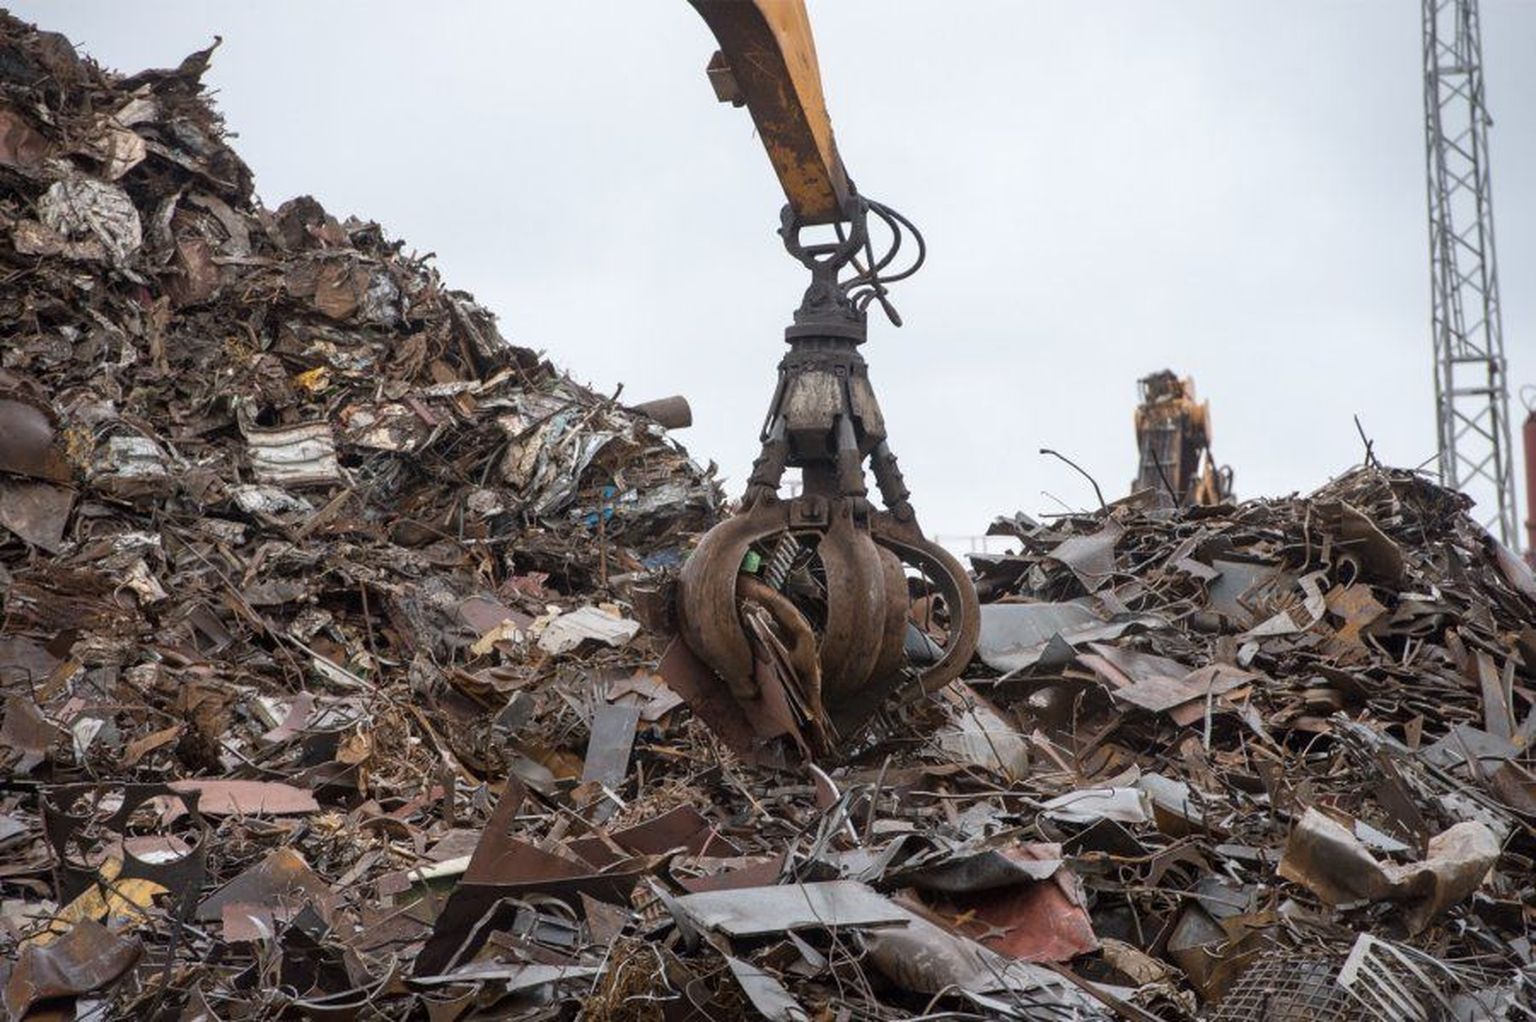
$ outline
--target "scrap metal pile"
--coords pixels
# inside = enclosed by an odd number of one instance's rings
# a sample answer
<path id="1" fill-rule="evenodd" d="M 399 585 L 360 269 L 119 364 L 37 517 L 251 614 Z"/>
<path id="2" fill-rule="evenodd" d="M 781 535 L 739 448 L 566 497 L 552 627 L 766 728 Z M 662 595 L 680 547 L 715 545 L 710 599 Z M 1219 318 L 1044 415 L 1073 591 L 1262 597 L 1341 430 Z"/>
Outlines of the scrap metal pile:
<path id="1" fill-rule="evenodd" d="M 648 419 L 587 391 L 498 335 L 489 315 L 368 223 L 335 220 L 310 199 L 263 210 L 198 85 L 208 52 L 173 70 L 121 78 L 77 57 L 64 39 L 0 18 L 0 261 L 0 695 L 0 989 L 6 1017 L 703 1019 L 1527 1019 L 1536 712 L 1536 580 L 1468 518 L 1464 499 L 1408 473 L 1362 468 L 1307 498 L 1171 511 L 1137 499 L 1048 522 L 999 520 L 1021 551 L 976 561 L 983 625 L 977 661 L 934 698 L 884 712 L 830 763 L 771 766 L 749 730 L 712 732 L 704 699 L 730 697 L 669 635 L 664 581 L 719 508 L 717 487 Z"/>
<path id="2" fill-rule="evenodd" d="M 998 674 L 988 693 L 1016 714 L 1017 756 L 1047 810 L 1030 825 L 1063 844 L 1090 894 L 1094 932 L 1106 947 L 1131 948 L 1140 976 L 1196 992 L 1223 1019 L 1527 1018 L 1530 1007 L 1531 822 L 1536 803 L 1527 745 L 1536 727 L 1536 578 L 1467 515 L 1468 500 L 1411 473 L 1370 467 L 1344 475 L 1309 497 L 1176 512 L 1139 509 L 1135 498 L 1100 513 L 1039 525 L 1021 516 L 996 522 L 994 531 L 1018 537 L 1024 553 L 979 563 L 978 586 L 986 601 L 980 655 Z"/>

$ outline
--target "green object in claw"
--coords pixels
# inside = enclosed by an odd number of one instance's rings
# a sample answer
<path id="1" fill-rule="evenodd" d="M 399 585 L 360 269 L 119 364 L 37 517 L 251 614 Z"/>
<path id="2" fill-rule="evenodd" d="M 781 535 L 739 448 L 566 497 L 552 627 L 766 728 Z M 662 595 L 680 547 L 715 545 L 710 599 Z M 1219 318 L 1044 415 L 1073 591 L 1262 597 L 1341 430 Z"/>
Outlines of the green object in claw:
<path id="1" fill-rule="evenodd" d="M 748 550 L 743 558 L 741 569 L 742 572 L 750 574 L 756 574 L 762 566 L 762 558 L 760 554 L 752 550 Z"/>

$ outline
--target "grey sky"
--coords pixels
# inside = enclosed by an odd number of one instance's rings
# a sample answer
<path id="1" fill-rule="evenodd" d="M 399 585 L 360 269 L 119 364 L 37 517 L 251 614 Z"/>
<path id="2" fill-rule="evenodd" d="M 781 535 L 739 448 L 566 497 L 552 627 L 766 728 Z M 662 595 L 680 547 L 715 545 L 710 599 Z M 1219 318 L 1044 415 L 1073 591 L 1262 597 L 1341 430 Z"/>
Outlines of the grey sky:
<path id="1" fill-rule="evenodd" d="M 1088 484 L 1036 450 L 1055 446 L 1090 470 L 1109 494 L 1121 495 L 1135 469 L 1131 420 L 1137 376 L 1165 366 L 1192 376 L 1212 407 L 1216 455 L 1233 466 L 1241 496 L 1305 491 L 1358 458 L 1357 412 L 1385 462 L 1415 465 L 1434 453 L 1418 3 L 1407 0 L 1297 2 L 810 0 L 827 94 L 841 150 L 862 190 L 911 216 L 930 240 L 930 265 L 894 293 L 908 327 L 875 326 L 864 354 L 928 532 L 978 533 L 996 512 L 1094 503 Z M 336 213 L 370 216 L 420 251 L 435 251 L 446 280 L 494 308 L 509 339 L 546 350 L 580 379 L 642 399 L 682 391 L 694 403 L 696 427 L 680 435 L 697 457 L 717 459 L 738 492 L 803 278 L 773 235 L 781 197 L 745 112 L 716 104 L 702 73 L 713 40 L 685 1 L 264 3 L 77 0 L 13 3 L 16 13 L 66 34 L 103 63 L 125 70 L 168 65 L 223 34 L 209 82 L 269 205 L 307 191 Z M 1482 0 L 1495 201 L 1511 385 L 1536 380 L 1536 2 Z"/>

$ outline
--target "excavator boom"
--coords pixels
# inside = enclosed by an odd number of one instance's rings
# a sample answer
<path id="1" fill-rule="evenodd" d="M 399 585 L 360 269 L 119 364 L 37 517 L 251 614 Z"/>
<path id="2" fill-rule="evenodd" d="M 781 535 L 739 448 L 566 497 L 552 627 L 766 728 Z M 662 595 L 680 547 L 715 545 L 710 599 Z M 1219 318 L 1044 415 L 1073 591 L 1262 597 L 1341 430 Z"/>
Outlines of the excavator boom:
<path id="1" fill-rule="evenodd" d="M 813 37 L 803 0 L 689 0 L 712 30 L 720 46 L 706 70 L 719 100 L 747 106 L 792 210 L 802 224 L 824 224 L 848 219 L 851 186 L 835 142 L 824 99 Z"/>

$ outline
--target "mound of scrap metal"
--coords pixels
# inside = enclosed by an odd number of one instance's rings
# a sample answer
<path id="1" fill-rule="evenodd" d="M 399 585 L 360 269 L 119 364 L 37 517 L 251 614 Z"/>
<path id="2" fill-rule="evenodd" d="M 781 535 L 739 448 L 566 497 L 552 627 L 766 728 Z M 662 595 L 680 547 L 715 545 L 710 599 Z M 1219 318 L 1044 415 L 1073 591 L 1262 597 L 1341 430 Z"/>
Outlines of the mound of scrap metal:
<path id="1" fill-rule="evenodd" d="M 587 390 L 499 335 L 490 315 L 370 223 L 338 220 L 306 198 L 265 210 L 200 88 L 208 51 L 171 70 L 121 77 L 80 58 L 65 39 L 0 16 L 0 687 L 0 1000 L 8 1018 L 270 1018 L 899 1019 L 1528 1019 L 1536 789 L 1527 748 L 1536 728 L 1536 579 L 1468 517 L 1467 501 L 1412 474 L 1366 467 L 1308 497 L 1175 511 L 1130 499 L 1093 514 L 999 520 L 1018 552 L 975 560 L 985 619 L 978 660 L 932 701 L 889 709 L 837 764 L 767 766 L 683 699 L 730 698 L 668 645 L 665 579 L 719 510 L 718 488 L 652 420 Z"/>
<path id="2" fill-rule="evenodd" d="M 1346 474 L 1307 498 L 1168 512 L 1130 502 L 1041 525 L 1023 516 L 997 520 L 992 531 L 1018 538 L 1018 555 L 976 559 L 985 612 L 979 655 L 996 674 L 984 687 L 1008 740 L 981 743 L 987 715 L 977 717 L 969 748 L 1010 766 L 1036 800 L 1004 819 L 1058 845 L 1086 889 L 1103 965 L 1194 1007 L 1192 993 L 1215 1019 L 1495 1019 L 1531 1017 L 1530 948 L 1536 785 L 1527 748 L 1536 731 L 1536 585 L 1530 570 L 1468 517 L 1469 500 L 1413 474 L 1371 467 Z M 974 917 L 989 926 L 1009 926 L 1015 918 L 987 904 Z"/>

